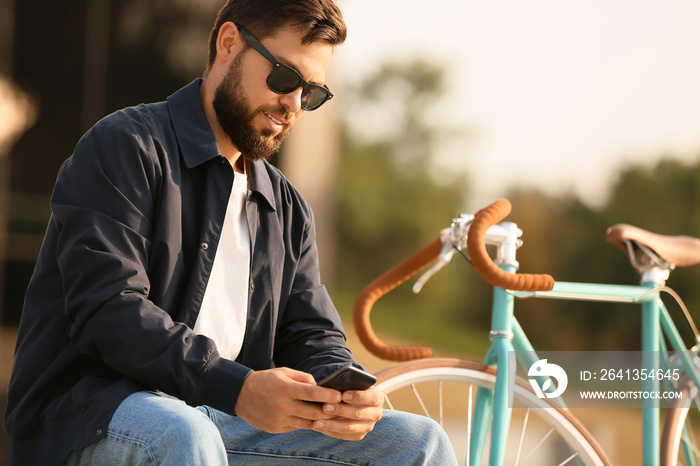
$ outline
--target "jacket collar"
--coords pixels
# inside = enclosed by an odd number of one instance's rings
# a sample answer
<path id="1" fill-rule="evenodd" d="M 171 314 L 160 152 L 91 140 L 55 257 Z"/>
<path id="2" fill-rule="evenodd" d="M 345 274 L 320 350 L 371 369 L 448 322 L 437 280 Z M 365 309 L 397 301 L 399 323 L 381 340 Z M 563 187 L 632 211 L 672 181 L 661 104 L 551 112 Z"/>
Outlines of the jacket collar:
<path id="1" fill-rule="evenodd" d="M 192 168 L 220 155 L 215 137 L 206 117 L 200 94 L 201 78 L 197 78 L 191 83 L 167 98 L 168 109 L 181 151 L 182 157 L 187 167 Z"/>
<path id="2" fill-rule="evenodd" d="M 180 148 L 183 160 L 187 168 L 192 168 L 200 165 L 214 158 L 223 157 L 220 152 L 213 132 L 206 117 L 200 93 L 201 78 L 198 78 L 166 99 L 171 119 Z M 260 193 L 272 208 L 276 210 L 273 188 L 265 162 L 261 161 L 248 162 L 251 190 Z"/>

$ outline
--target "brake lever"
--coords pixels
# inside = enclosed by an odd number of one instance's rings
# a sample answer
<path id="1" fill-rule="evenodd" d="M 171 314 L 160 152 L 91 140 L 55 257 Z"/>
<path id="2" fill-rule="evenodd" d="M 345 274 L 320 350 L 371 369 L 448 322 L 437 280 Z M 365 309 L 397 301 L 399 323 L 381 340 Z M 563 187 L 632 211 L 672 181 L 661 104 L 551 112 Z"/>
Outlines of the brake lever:
<path id="1" fill-rule="evenodd" d="M 440 233 L 440 237 L 442 244 L 442 248 L 435 263 L 416 281 L 412 288 L 413 293 L 419 293 L 427 281 L 450 262 L 455 253 L 459 251 L 466 246 L 466 239 L 469 226 L 474 217 L 472 214 L 461 214 L 458 219 L 454 219 L 450 228 L 443 229 Z"/>
<path id="2" fill-rule="evenodd" d="M 446 242 L 443 234 L 448 229 L 441 231 L 440 235 L 442 242 L 442 249 L 437 259 L 434 263 L 414 284 L 412 288 L 413 293 L 418 294 L 429 279 L 450 262 L 454 254 L 455 250 L 449 242 L 449 241 Z"/>

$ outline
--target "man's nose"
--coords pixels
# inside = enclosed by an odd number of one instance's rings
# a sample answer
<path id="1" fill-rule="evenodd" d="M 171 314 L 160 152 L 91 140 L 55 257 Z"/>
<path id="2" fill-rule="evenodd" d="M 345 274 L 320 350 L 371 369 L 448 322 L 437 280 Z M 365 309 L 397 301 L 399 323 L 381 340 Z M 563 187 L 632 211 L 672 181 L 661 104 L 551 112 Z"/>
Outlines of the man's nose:
<path id="1" fill-rule="evenodd" d="M 301 86 L 293 91 L 287 94 L 282 94 L 280 98 L 281 104 L 286 108 L 288 112 L 293 113 L 298 113 L 301 109 L 301 98 L 303 90 Z"/>

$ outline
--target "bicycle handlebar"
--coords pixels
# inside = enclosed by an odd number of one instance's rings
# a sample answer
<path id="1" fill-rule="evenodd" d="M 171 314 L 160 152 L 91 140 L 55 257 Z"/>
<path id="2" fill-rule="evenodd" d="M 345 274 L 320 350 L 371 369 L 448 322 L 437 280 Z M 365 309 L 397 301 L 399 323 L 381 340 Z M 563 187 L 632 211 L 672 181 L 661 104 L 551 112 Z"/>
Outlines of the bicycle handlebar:
<path id="1" fill-rule="evenodd" d="M 553 288 L 554 280 L 552 276 L 547 274 L 536 274 L 510 273 L 498 267 L 487 253 L 485 239 L 487 230 L 505 218 L 511 212 L 511 203 L 506 199 L 501 199 L 477 212 L 470 226 L 467 242 L 467 247 L 473 266 L 486 281 L 492 285 L 513 291 L 548 291 Z"/>
<path id="2" fill-rule="evenodd" d="M 437 258 L 442 248 L 442 241 L 438 238 L 410 257 L 384 273 L 364 288 L 356 300 L 353 311 L 353 319 L 356 331 L 363 345 L 373 354 L 383 359 L 395 361 L 404 361 L 422 358 L 428 358 L 432 356 L 432 350 L 427 347 L 403 346 L 390 346 L 380 340 L 373 330 L 370 320 L 370 315 L 372 307 L 377 300 L 410 278 L 419 271 Z"/>
<path id="3" fill-rule="evenodd" d="M 406 281 L 426 266 L 438 258 L 443 248 L 443 241 L 439 238 L 381 275 L 365 287 L 357 297 L 353 310 L 353 320 L 356 331 L 364 347 L 376 356 L 386 360 L 401 361 L 432 357 L 432 351 L 429 347 L 406 346 L 392 346 L 385 343 L 377 336 L 372 327 L 370 319 L 371 310 L 376 301 Z M 499 268 L 492 260 L 486 251 L 485 242 L 487 230 L 510 214 L 511 206 L 508 200 L 502 199 L 479 211 L 471 222 L 467 239 L 467 246 L 472 263 L 476 270 L 492 285 L 515 291 L 547 291 L 552 289 L 554 280 L 549 274 L 511 274 Z"/>

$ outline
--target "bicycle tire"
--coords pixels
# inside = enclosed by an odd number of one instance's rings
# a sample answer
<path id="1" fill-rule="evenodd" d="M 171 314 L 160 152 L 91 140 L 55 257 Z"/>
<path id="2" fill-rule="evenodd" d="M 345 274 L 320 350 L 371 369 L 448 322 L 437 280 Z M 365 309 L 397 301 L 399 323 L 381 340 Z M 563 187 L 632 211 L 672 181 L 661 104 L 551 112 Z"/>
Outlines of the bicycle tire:
<path id="1" fill-rule="evenodd" d="M 438 419 L 431 415 L 427 404 L 433 404 L 417 391 L 419 387 L 434 391 L 439 389 L 438 401 L 441 405 L 443 401 L 443 390 L 449 391 L 455 388 L 466 389 L 465 384 L 470 387 L 484 387 L 492 390 L 495 384 L 495 367 L 468 360 L 431 358 L 404 362 L 379 372 L 377 387 L 385 393 L 387 408 L 416 412 L 430 417 L 439 422 L 444 427 L 451 439 L 458 457 L 467 456 L 468 440 L 461 443 L 455 439 L 459 435 L 469 432 L 470 419 L 466 419 L 465 426 L 458 428 L 462 432 L 456 432 L 452 425 L 446 426 L 443 408 L 440 408 Z M 578 464 L 593 465 L 609 465 L 610 463 L 601 447 L 587 430 L 570 412 L 555 405 L 548 400 L 539 399 L 525 380 L 517 376 L 514 391 L 515 404 L 525 407 L 524 426 L 530 422 L 529 417 L 532 413 L 539 418 L 540 428 L 548 429 L 545 442 L 538 443 L 535 449 L 548 448 L 537 453 L 551 455 L 553 444 L 564 457 L 555 459 L 531 456 L 532 452 L 524 452 L 522 448 L 527 435 L 518 435 L 517 451 L 508 447 L 508 455 L 529 464 L 577 464 L 566 462 L 573 459 L 578 460 Z M 395 406 L 399 397 L 406 398 L 399 392 L 408 390 L 410 395 L 418 397 L 411 403 L 419 405 L 418 410 Z M 522 464 L 507 458 L 508 464 Z M 518 424 L 514 413 L 512 428 Z M 528 436 L 527 443 L 530 447 L 534 442 Z M 471 464 L 464 459 L 460 458 L 461 464 Z M 550 437 L 554 431 L 558 435 L 558 439 Z M 449 383 L 450 387 L 445 389 L 445 383 Z M 466 399 L 466 394 L 460 398 Z M 564 441 L 566 448 L 562 448 Z"/>
<path id="2" fill-rule="evenodd" d="M 693 403 L 698 407 L 698 390 L 690 379 L 684 378 L 677 388 L 685 395 L 680 399 L 675 399 L 671 406 L 667 409 L 661 437 L 660 452 L 662 466 L 672 466 L 688 464 L 700 464 L 700 448 L 694 434 L 697 428 L 688 416 L 691 412 Z M 692 462 L 683 456 L 680 449 L 685 445 L 689 446 Z"/>

